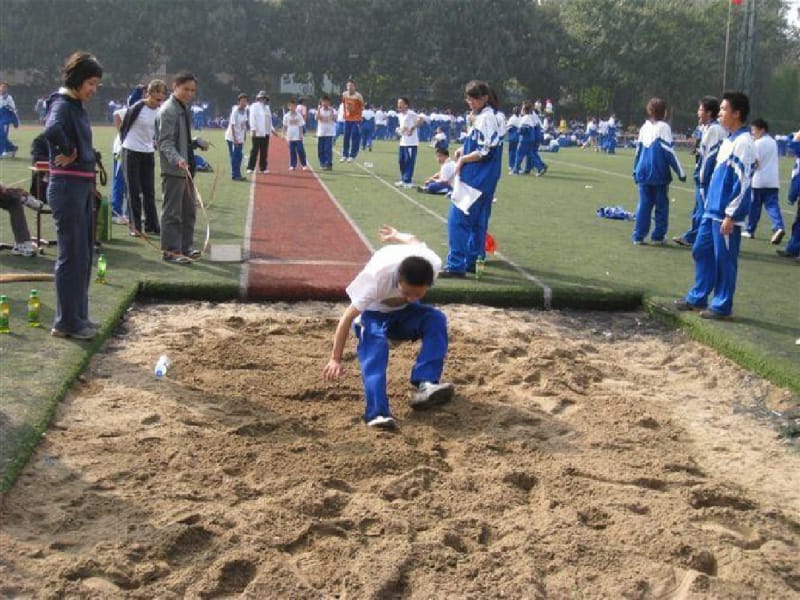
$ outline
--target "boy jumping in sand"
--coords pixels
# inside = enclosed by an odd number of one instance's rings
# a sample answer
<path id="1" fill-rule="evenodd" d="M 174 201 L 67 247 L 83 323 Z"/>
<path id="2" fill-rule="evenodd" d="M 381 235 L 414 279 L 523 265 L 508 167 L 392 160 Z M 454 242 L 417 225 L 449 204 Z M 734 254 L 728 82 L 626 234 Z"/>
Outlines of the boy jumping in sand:
<path id="1" fill-rule="evenodd" d="M 337 326 L 331 357 L 323 371 L 324 379 L 337 380 L 343 372 L 342 358 L 348 334 L 352 327 L 358 339 L 357 354 L 364 382 L 366 406 L 364 418 L 368 427 L 393 428 L 397 425 L 389 409 L 386 374 L 389 355 L 389 340 L 423 340 L 409 380 L 417 389 L 410 402 L 412 408 L 418 409 L 445 402 L 454 397 L 453 383 L 440 383 L 448 342 L 446 317 L 439 309 L 419 303 L 432 285 L 441 268 L 442 260 L 414 235 L 400 232 L 388 225 L 383 225 L 378 232 L 382 242 L 398 242 L 379 249 L 346 289 L 352 303 L 344 312 Z"/>

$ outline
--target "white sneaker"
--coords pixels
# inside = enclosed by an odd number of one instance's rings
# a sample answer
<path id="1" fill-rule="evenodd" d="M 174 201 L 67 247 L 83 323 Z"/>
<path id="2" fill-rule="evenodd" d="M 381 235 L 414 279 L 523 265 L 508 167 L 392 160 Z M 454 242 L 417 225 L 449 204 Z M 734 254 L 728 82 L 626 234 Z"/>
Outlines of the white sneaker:
<path id="1" fill-rule="evenodd" d="M 290 165 L 289 170 L 290 171 L 294 171 L 295 169 L 295 167 L 291 167 Z"/>
<path id="2" fill-rule="evenodd" d="M 741 237 L 745 238 L 752 239 L 754 238 L 753 234 L 747 231 L 743 231 L 741 235 Z"/>
<path id="3" fill-rule="evenodd" d="M 129 223 L 127 217 L 119 215 L 116 215 L 112 216 L 112 223 L 118 225 L 128 225 Z"/>
<path id="4" fill-rule="evenodd" d="M 11 251 L 15 255 L 19 255 L 27 257 L 31 257 L 36 255 L 37 251 L 37 246 L 31 240 L 20 243 L 16 243 L 13 247 Z"/>
<path id="5" fill-rule="evenodd" d="M 424 408 L 445 403 L 451 400 L 454 395 L 454 385 L 451 383 L 443 383 L 421 382 L 418 386 L 418 391 L 414 393 L 410 401 L 411 408 L 416 409 Z"/>
<path id="6" fill-rule="evenodd" d="M 774 245 L 780 244 L 786 232 L 782 229 L 777 229 L 779 230 L 776 230 L 771 238 L 770 243 Z"/>
<path id="7" fill-rule="evenodd" d="M 414 184 L 412 183 L 403 183 L 403 187 L 407 189 L 409 189 L 414 188 Z"/>
<path id="8" fill-rule="evenodd" d="M 246 169 L 246 173 L 251 174 L 253 173 L 253 170 L 251 169 Z"/>
<path id="9" fill-rule="evenodd" d="M 344 156 L 339 159 L 339 162 L 345 162 L 347 160 Z"/>
<path id="10" fill-rule="evenodd" d="M 347 160 L 347 162 L 353 162 L 354 159 L 352 157 L 348 157 Z"/>
<path id="11" fill-rule="evenodd" d="M 303 166 L 302 169 L 304 171 L 308 171 L 309 169 L 309 167 L 307 166 Z"/>
<path id="12" fill-rule="evenodd" d="M 402 187 L 405 185 L 403 181 L 401 180 L 399 181 L 394 182 L 394 186 L 398 187 Z"/>
<path id="13" fill-rule="evenodd" d="M 396 422 L 394 418 L 390 416 L 377 416 L 372 419 L 366 422 L 367 426 L 371 428 L 388 429 L 393 429 L 397 426 Z"/>

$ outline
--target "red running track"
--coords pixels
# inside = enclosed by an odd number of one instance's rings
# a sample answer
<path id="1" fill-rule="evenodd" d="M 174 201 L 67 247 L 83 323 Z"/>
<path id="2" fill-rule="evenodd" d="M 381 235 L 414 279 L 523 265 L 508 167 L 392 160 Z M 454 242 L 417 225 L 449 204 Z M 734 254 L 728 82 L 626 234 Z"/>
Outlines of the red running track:
<path id="1" fill-rule="evenodd" d="M 252 217 L 246 272 L 246 298 L 251 299 L 274 300 L 346 300 L 345 288 L 370 258 L 372 251 L 311 171 L 289 171 L 289 157 L 288 144 L 284 139 L 273 136 L 270 141 L 268 174 L 257 174 L 254 181 Z M 307 147 L 307 153 L 310 157 L 315 149 Z"/>

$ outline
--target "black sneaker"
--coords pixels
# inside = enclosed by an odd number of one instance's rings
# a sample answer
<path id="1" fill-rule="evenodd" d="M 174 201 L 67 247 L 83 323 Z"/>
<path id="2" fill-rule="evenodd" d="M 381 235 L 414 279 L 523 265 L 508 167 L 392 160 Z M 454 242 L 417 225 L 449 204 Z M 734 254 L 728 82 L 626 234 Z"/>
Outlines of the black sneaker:
<path id="1" fill-rule="evenodd" d="M 690 311 L 697 310 L 697 308 L 689 303 L 684 299 L 679 299 L 674 301 L 675 308 L 679 311 Z"/>
<path id="2" fill-rule="evenodd" d="M 202 253 L 199 249 L 191 248 L 185 252 L 185 256 L 187 256 L 191 259 L 197 259 L 201 257 Z"/>
<path id="3" fill-rule="evenodd" d="M 191 264 L 191 260 L 187 257 L 179 254 L 169 253 L 163 253 L 162 258 L 165 262 L 182 265 L 186 265 Z"/>

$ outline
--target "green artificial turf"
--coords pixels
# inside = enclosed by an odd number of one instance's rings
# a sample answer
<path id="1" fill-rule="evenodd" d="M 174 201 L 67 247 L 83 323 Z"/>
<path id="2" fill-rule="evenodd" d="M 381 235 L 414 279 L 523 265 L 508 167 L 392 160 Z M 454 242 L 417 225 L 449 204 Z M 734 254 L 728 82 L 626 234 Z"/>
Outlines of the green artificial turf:
<path id="1" fill-rule="evenodd" d="M 435 302 L 475 302 L 498 306 L 544 306 L 548 289 L 552 308 L 630 309 L 645 304 L 652 314 L 684 327 L 693 336 L 776 383 L 800 393 L 800 347 L 793 342 L 800 337 L 800 264 L 775 257 L 775 248 L 767 242 L 769 219 L 762 217 L 757 240 L 744 240 L 733 322 L 704 322 L 693 314 L 678 314 L 670 309 L 672 300 L 684 294 L 692 281 L 693 267 L 689 250 L 676 247 L 634 247 L 630 240 L 632 223 L 596 218 L 597 207 L 620 204 L 634 211 L 638 194 L 630 178 L 632 155 L 629 149 L 610 156 L 569 149 L 555 154 L 542 153 L 551 170 L 543 177 L 502 176 L 489 230 L 498 241 L 498 255 L 490 258 L 483 280 L 441 280 L 428 296 Z M 52 282 L 0 284 L 0 292 L 11 299 L 12 333 L 0 337 L 0 492 L 9 489 L 50 420 L 55 407 L 103 342 L 99 338 L 89 344 L 51 338 L 47 326 L 53 319 L 54 292 Z M 93 318 L 103 320 L 103 337 L 109 335 L 134 298 L 230 300 L 239 296 L 240 265 L 204 260 L 187 268 L 164 264 L 157 249 L 127 236 L 125 227 L 113 227 L 114 238 L 102 248 L 108 259 L 107 284 L 94 284 L 89 292 Z M 323 172 L 320 177 L 355 223 L 377 248 L 377 229 L 384 222 L 417 234 L 444 257 L 447 250 L 445 221 L 449 205 L 446 199 L 393 188 L 398 175 L 396 142 L 376 142 L 374 152 L 362 153 L 354 163 L 335 163 L 333 172 Z M 209 208 L 212 244 L 241 244 L 251 186 L 230 180 L 226 145 L 221 130 L 207 130 L 201 134 L 215 144 L 206 155 L 217 172 L 197 174 L 197 184 Z M 55 248 L 34 260 L 0 252 L 1 273 L 52 273 Z M 673 185 L 669 237 L 682 232 L 688 224 L 693 192 L 689 184 Z M 15 160 L 0 160 L 0 182 L 28 187 L 28 161 L 21 155 Z M 25 299 L 33 286 L 41 291 L 43 328 L 33 329 L 25 325 Z M 432 149 L 423 145 L 419 151 L 415 180 L 419 181 L 436 170 Z M 94 129 L 95 145 L 104 153 L 109 171 L 112 128 L 100 126 Z M 12 131 L 12 139 L 24 150 L 38 130 L 34 126 Z M 7 220 L 0 214 L 0 241 L 10 241 L 11 233 Z M 316 140 L 310 136 L 305 139 L 311 164 L 316 164 Z M 46 216 L 43 236 L 53 237 L 52 221 Z M 684 151 L 680 156 L 687 171 L 691 171 L 692 158 Z M 782 182 L 788 182 L 789 159 L 782 161 Z M 207 221 L 200 215 L 196 231 L 202 239 Z M 788 228 L 793 219 L 784 202 L 784 216 Z M 27 212 L 30 227 L 34 231 L 33 213 Z"/>

